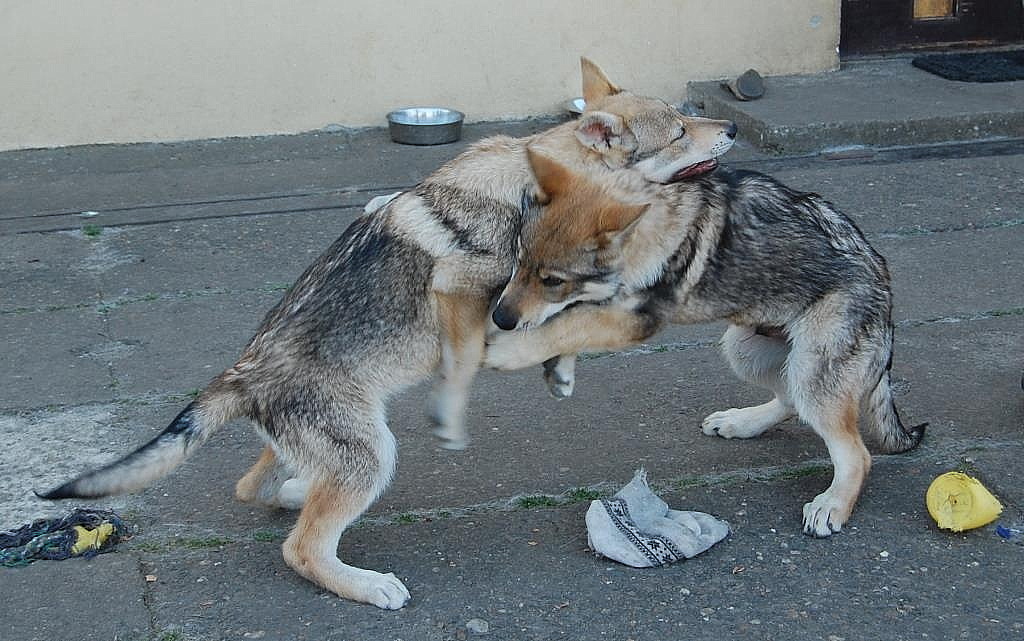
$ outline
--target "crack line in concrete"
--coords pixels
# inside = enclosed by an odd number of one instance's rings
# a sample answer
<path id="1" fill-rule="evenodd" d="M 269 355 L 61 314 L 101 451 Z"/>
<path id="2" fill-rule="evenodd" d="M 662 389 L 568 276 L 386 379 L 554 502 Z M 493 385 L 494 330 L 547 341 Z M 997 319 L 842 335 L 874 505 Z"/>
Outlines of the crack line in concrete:
<path id="1" fill-rule="evenodd" d="M 386 186 L 362 186 L 314 190 L 299 192 L 271 192 L 263 194 L 190 201 L 175 201 L 163 203 L 143 203 L 127 206 L 104 208 L 99 211 L 103 213 L 142 211 L 153 209 L 166 209 L 212 205 L 241 203 L 328 196 L 335 195 L 340 197 L 351 194 L 372 193 L 379 191 L 393 191 L 410 189 L 410 185 Z M 65 210 L 8 217 L 4 221 L 32 219 L 41 219 L 64 216 L 81 216 L 81 210 Z M 281 210 L 287 212 L 293 210 Z"/>

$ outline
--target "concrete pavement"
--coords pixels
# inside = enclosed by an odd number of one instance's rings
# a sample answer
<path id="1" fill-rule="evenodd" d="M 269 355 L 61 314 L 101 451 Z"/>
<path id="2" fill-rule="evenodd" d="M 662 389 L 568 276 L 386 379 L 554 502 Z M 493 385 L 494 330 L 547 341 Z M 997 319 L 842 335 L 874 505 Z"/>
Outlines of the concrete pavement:
<path id="1" fill-rule="evenodd" d="M 926 442 L 913 454 L 876 457 L 871 479 L 847 530 L 827 541 L 800 535 L 800 507 L 828 484 L 831 472 L 822 441 L 794 421 L 749 443 L 702 436 L 698 423 L 710 411 L 764 400 L 762 394 L 735 381 L 714 347 L 721 326 L 673 327 L 641 348 L 583 360 L 573 400 L 548 399 L 539 371 L 481 375 L 470 405 L 473 445 L 463 453 L 438 450 L 425 421 L 426 389 L 419 387 L 395 401 L 389 422 L 400 443 L 399 470 L 391 489 L 341 542 L 341 556 L 356 565 L 397 573 L 414 594 L 407 608 L 393 613 L 342 601 L 302 580 L 284 565 L 278 548 L 295 515 L 242 505 L 231 499 L 233 483 L 255 458 L 260 444 L 246 423 L 230 423 L 177 473 L 139 494 L 97 503 L 120 511 L 139 531 L 116 552 L 88 561 L 43 562 L 0 573 L 2 638 L 48 641 L 80 639 L 568 639 L 1024 639 L 1024 547 L 1000 541 L 992 526 L 958 535 L 938 531 L 924 510 L 923 491 L 936 474 L 961 467 L 981 476 L 1008 506 L 1001 523 L 1021 521 L 1024 504 L 1019 462 L 1024 453 L 1024 394 L 1019 387 L 1024 358 L 1024 149 L 1018 140 L 835 155 L 770 158 L 748 148 L 729 153 L 733 164 L 769 171 L 793 187 L 821 192 L 854 218 L 891 264 L 896 298 L 898 401 L 907 422 L 931 421 Z M 381 130 L 259 139 L 0 153 L 0 333 L 0 439 L 0 528 L 66 509 L 37 500 L 30 492 L 126 451 L 164 427 L 194 391 L 233 360 L 259 321 L 292 279 L 338 234 L 370 197 L 411 185 L 462 147 L 412 148 L 392 145 Z M 662 570 L 636 570 L 595 558 L 587 551 L 583 515 L 589 499 L 620 485 L 642 464 L 671 506 L 710 512 L 731 522 L 733 535 L 700 557 Z M 550 122 L 467 126 L 467 140 L 499 131 L 521 136 Z"/>

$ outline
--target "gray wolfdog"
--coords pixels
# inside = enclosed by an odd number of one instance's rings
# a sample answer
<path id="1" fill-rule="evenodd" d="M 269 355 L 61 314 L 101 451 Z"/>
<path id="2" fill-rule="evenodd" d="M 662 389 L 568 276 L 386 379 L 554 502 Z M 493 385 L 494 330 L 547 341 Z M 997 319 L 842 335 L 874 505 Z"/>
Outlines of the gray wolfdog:
<path id="1" fill-rule="evenodd" d="M 389 609 L 402 608 L 410 594 L 396 576 L 345 565 L 336 555 L 340 535 L 385 489 L 395 469 L 396 443 L 386 424 L 386 405 L 391 395 L 430 376 L 438 375 L 436 399 L 442 434 L 457 442 L 463 439 L 462 415 L 468 386 L 481 361 L 491 302 L 510 277 L 523 215 L 522 202 L 536 188 L 524 151 L 529 143 L 584 173 L 595 177 L 629 169 L 652 181 L 670 183 L 729 144 L 736 131 L 733 123 L 685 118 L 665 102 L 620 91 L 592 62 L 582 60 L 583 86 L 588 109 L 581 118 L 525 139 L 498 137 L 481 141 L 408 192 L 375 204 L 359 218 L 303 273 L 264 320 L 236 363 L 218 376 L 152 441 L 112 464 L 79 477 L 40 496 L 46 498 L 97 497 L 139 489 L 173 470 L 223 423 L 238 416 L 252 419 L 267 443 L 258 461 L 235 486 L 238 499 L 302 508 L 296 526 L 282 546 L 286 563 L 307 579 L 343 597 Z"/>
<path id="2" fill-rule="evenodd" d="M 645 340 L 666 323 L 730 322 L 721 343 L 730 366 L 740 378 L 774 392 L 773 401 L 753 407 L 715 412 L 703 420 L 703 433 L 728 438 L 752 438 L 795 414 L 823 437 L 835 468 L 832 486 L 803 507 L 803 530 L 820 538 L 839 531 L 850 515 L 872 462 L 860 436 L 857 422 L 862 409 L 884 452 L 906 452 L 921 441 L 925 425 L 905 429 L 893 401 L 890 377 L 893 338 L 890 279 L 884 259 L 870 246 L 854 223 L 815 194 L 795 192 L 767 176 L 755 172 L 718 170 L 710 162 L 684 182 L 659 187 L 622 173 L 596 184 L 531 149 L 528 153 L 541 190 L 540 203 L 524 225 L 517 267 L 492 313 L 496 326 L 508 331 L 490 337 L 485 363 L 498 368 L 517 368 L 585 349 L 616 349 Z"/>

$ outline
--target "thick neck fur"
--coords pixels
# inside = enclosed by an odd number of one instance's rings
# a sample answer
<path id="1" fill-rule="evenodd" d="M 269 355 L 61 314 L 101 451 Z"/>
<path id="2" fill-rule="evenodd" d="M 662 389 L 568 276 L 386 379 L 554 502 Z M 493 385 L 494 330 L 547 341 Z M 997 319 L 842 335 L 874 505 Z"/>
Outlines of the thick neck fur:
<path id="1" fill-rule="evenodd" d="M 525 139 L 500 136 L 483 139 L 425 179 L 424 184 L 437 183 L 449 184 L 487 198 L 518 207 L 525 190 L 536 191 L 536 183 L 528 165 L 526 154 L 527 146 L 551 156 L 572 170 L 595 178 L 611 171 L 600 154 L 580 144 L 575 135 L 575 122 L 571 121 Z"/>

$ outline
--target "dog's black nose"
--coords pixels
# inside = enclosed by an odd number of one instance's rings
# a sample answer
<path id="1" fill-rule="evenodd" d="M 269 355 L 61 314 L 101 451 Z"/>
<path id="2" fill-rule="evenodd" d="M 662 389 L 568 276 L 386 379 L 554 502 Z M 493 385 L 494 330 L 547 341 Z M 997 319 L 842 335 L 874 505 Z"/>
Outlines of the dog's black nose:
<path id="1" fill-rule="evenodd" d="M 735 122 L 730 122 L 726 130 L 725 129 L 725 134 L 728 138 L 733 139 L 737 136 L 738 128 Z"/>
<path id="2" fill-rule="evenodd" d="M 492 315 L 492 319 L 496 326 L 503 330 L 513 330 L 518 323 L 518 318 L 506 309 L 501 306 L 497 306 Z"/>

